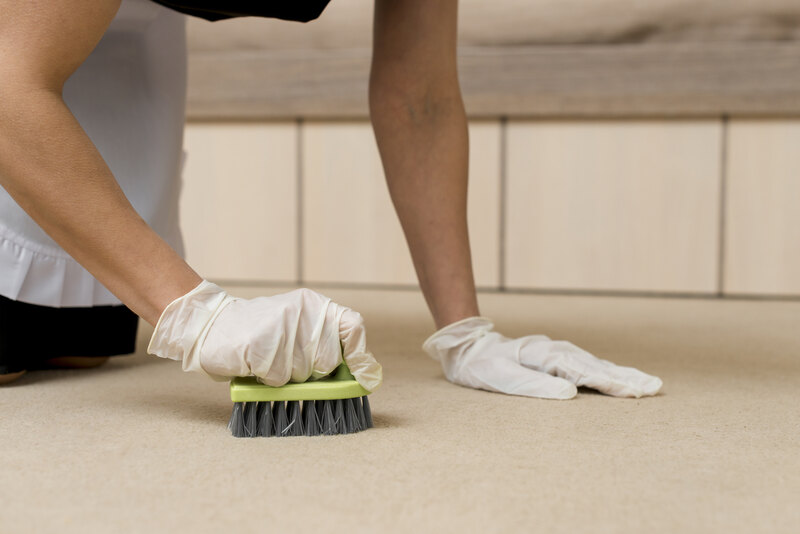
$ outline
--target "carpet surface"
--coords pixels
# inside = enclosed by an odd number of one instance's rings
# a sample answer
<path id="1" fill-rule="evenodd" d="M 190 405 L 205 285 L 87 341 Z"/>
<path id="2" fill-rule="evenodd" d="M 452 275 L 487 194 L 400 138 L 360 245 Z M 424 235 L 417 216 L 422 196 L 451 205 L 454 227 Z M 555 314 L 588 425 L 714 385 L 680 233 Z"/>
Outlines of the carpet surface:
<path id="1" fill-rule="evenodd" d="M 225 428 L 231 407 L 226 384 L 182 372 L 178 363 L 145 355 L 152 326 L 140 321 L 137 355 L 120 357 L 97 369 L 37 371 L 0 390 L 0 533 L 248 532 L 654 532 L 797 533 L 800 519 L 800 302 L 480 294 L 481 310 L 507 337 L 538 333 L 570 341 L 596 355 L 662 377 L 663 392 L 655 398 L 616 399 L 582 389 L 574 400 L 556 401 L 507 396 L 451 385 L 419 346 L 434 328 L 420 293 L 412 291 L 318 289 L 336 301 L 360 311 L 365 316 L 369 348 L 384 366 L 385 383 L 371 398 L 376 428 L 352 436 L 234 439 Z M 250 297 L 286 292 L 288 288 L 226 287 L 235 296 Z"/>

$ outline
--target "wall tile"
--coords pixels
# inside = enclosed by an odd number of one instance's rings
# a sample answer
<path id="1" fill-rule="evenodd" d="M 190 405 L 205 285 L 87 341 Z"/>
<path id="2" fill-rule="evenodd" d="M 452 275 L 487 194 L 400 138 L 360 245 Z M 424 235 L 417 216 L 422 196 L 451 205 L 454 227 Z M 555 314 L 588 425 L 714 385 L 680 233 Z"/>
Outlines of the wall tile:
<path id="1" fill-rule="evenodd" d="M 617 290 L 715 293 L 718 282 L 721 123 L 717 121 L 563 121 L 511 121 L 508 126 L 508 160 L 506 198 L 506 286 L 525 288 Z"/>
<path id="2" fill-rule="evenodd" d="M 297 279 L 297 198 L 296 189 L 297 167 L 297 127 L 295 122 L 261 124 L 233 123 L 189 123 L 186 128 L 184 145 L 188 155 L 183 175 L 184 183 L 180 204 L 181 222 L 186 247 L 187 261 L 202 276 L 209 279 L 291 281 Z"/>
<path id="3" fill-rule="evenodd" d="M 737 120 L 729 122 L 727 159 L 724 292 L 731 293 L 799 295 L 800 288 L 800 120 Z"/>

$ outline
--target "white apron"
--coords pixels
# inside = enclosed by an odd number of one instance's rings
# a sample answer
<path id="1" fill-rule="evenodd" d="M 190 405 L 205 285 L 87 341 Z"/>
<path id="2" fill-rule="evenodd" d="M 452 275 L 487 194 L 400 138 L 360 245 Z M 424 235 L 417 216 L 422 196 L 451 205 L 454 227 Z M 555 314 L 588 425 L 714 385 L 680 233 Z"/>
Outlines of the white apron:
<path id="1" fill-rule="evenodd" d="M 185 114 L 186 68 L 185 16 L 148 0 L 123 0 L 118 13 L 94 51 L 64 85 L 64 99 L 107 163 L 136 212 L 183 258 L 184 246 L 178 223 L 178 202 L 186 153 L 182 149 Z M 120 301 L 48 236 L 16 203 L 0 186 L 0 294 L 13 300 L 53 307 L 85 307 L 97 305 L 120 305 Z"/>

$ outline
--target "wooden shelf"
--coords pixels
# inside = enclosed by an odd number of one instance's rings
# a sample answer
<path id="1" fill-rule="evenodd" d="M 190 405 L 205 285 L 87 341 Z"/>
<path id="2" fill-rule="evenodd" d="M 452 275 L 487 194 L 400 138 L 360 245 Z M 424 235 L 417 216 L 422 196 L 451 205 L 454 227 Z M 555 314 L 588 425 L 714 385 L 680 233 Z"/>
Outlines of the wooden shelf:
<path id="1" fill-rule="evenodd" d="M 722 43 L 659 43 L 600 45 L 528 46 L 467 46 L 459 48 L 459 73 L 466 108 L 470 118 L 513 117 L 619 117 L 800 116 L 800 41 Z M 191 52 L 189 58 L 188 119 L 193 120 L 274 120 L 301 117 L 312 119 L 359 119 L 368 118 L 367 87 L 371 57 L 370 48 L 324 50 Z"/>

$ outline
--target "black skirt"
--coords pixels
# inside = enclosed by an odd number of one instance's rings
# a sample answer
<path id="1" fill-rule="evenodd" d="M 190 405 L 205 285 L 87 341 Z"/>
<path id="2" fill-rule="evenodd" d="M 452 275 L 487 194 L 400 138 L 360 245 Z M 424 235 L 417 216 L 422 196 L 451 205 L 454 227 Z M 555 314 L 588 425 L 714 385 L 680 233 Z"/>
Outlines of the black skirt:
<path id="1" fill-rule="evenodd" d="M 330 0 L 233 0 L 229 1 L 221 0 L 152 0 L 155 2 L 179 12 L 212 21 L 249 16 L 275 18 L 292 21 L 307 22 L 318 18 Z"/>
<path id="2" fill-rule="evenodd" d="M 31 304 L 12 300 L 0 295 L 0 374 L 6 374 L 39 368 L 46 359 L 65 356 L 99 357 L 123 355 L 135 352 L 136 336 L 139 317 L 124 305 L 58 308 Z"/>

